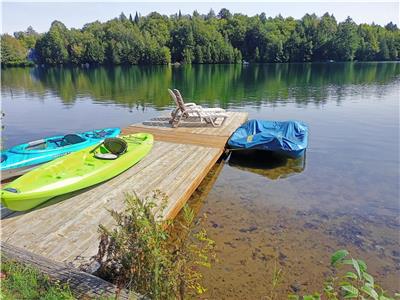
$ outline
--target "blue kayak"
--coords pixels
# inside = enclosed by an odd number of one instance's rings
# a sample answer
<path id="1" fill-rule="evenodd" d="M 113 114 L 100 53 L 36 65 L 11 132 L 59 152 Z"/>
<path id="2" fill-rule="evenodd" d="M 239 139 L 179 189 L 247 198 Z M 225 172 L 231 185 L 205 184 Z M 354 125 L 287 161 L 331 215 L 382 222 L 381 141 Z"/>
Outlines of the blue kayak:
<path id="1" fill-rule="evenodd" d="M 0 163 L 1 178 L 5 179 L 24 174 L 25 173 L 39 165 L 50 161 L 54 159 L 99 143 L 103 141 L 105 138 L 114 137 L 120 134 L 120 128 L 105 128 L 107 129 L 94 130 L 76 134 L 69 134 L 62 136 L 55 136 L 15 146 L 5 151 L 1 151 L 1 165 Z"/>
<path id="2" fill-rule="evenodd" d="M 249 120 L 236 130 L 228 141 L 229 148 L 238 149 L 256 149 L 274 152 L 277 153 L 294 158 L 302 156 L 307 148 L 308 140 L 308 128 L 306 124 L 296 121 L 275 121 L 253 120 Z"/>

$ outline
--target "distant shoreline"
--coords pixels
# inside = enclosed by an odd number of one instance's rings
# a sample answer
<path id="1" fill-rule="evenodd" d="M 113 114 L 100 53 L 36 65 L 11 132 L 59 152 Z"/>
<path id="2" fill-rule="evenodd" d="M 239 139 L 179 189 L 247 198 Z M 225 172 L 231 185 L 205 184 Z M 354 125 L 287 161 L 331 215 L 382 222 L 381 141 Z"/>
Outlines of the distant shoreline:
<path id="1" fill-rule="evenodd" d="M 219 64 L 266 63 L 345 61 L 395 61 L 400 59 L 400 31 L 396 24 L 390 22 L 384 26 L 373 24 L 356 24 L 349 16 L 344 22 L 338 22 L 334 16 L 328 13 L 321 16 L 306 14 L 300 19 L 278 16 L 272 18 L 263 13 L 250 17 L 242 14 L 233 14 L 227 9 L 223 8 L 217 14 L 212 10 L 207 14 L 200 14 L 195 10 L 192 15 L 177 14 L 168 16 L 153 12 L 146 16 L 132 15 L 126 16 L 122 13 L 117 18 L 104 22 L 98 21 L 86 24 L 81 29 L 67 28 L 61 21 L 53 21 L 48 32 L 39 35 L 31 26 L 25 31 L 15 32 L 13 36 L 6 34 L 1 35 L 2 66 L 17 65 L 88 65 L 167 65 L 174 62 L 178 64 Z"/>
<path id="2" fill-rule="evenodd" d="M 370 61 L 341 61 L 327 62 L 321 61 L 299 62 L 281 62 L 249 63 L 248 65 L 240 63 L 217 63 L 211 64 L 207 63 L 201 64 L 176 64 L 172 63 L 163 65 L 157 64 L 130 65 L 122 64 L 117 65 L 99 64 L 94 64 L 87 66 L 69 64 L 61 65 L 38 65 L 33 63 L 28 65 L 2 65 L 2 69 L 13 68 L 42 68 L 46 69 L 55 68 L 66 68 L 70 69 L 75 68 L 85 70 L 83 69 L 106 68 L 112 68 L 119 67 L 123 68 L 138 67 L 170 67 L 174 68 L 185 67 L 210 66 L 212 65 L 219 66 L 242 66 L 244 67 L 258 65 L 287 65 L 310 64 L 332 65 L 339 64 L 352 64 L 375 63 L 400 63 L 400 60 L 392 60 L 384 61 L 372 60 Z"/>

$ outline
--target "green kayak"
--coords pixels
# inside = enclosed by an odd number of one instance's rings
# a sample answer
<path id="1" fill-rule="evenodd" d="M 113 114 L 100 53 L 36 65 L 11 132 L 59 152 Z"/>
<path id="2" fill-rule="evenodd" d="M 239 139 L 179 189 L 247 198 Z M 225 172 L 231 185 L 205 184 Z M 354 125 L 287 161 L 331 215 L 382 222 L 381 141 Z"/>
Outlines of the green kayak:
<path id="1" fill-rule="evenodd" d="M 60 158 L 45 164 L 30 172 L 22 176 L 6 186 L 1 191 L 1 203 L 11 210 L 22 211 L 30 209 L 56 196 L 85 188 L 102 182 L 112 178 L 126 170 L 138 162 L 148 154 L 152 148 L 153 142 L 153 135 L 145 133 L 138 133 L 136 134 L 126 135 L 119 138 L 110 138 L 94 147 L 89 147 Z"/>

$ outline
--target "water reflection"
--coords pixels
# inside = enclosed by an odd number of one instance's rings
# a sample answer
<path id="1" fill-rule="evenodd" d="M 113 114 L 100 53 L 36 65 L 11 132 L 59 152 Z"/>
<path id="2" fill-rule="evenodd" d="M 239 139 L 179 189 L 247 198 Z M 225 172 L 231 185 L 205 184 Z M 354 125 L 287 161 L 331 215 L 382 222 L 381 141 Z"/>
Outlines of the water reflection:
<path id="1" fill-rule="evenodd" d="M 132 108 L 140 105 L 161 108 L 171 105 L 169 97 L 165 91 L 172 86 L 183 90 L 186 97 L 208 105 L 219 105 L 223 107 L 249 105 L 258 106 L 265 102 L 275 103 L 289 101 L 302 104 L 311 103 L 324 103 L 329 96 L 334 96 L 339 102 L 351 92 L 351 85 L 386 84 L 392 81 L 394 75 L 400 74 L 400 64 L 394 63 L 337 63 L 333 64 L 317 63 L 309 64 L 256 64 L 245 67 L 238 65 L 201 65 L 176 67 L 154 66 L 140 67 L 136 66 L 128 67 L 95 67 L 87 69 L 62 67 L 56 68 L 12 68 L 2 70 L 2 91 L 4 95 L 22 92 L 38 97 L 43 97 L 49 94 L 58 96 L 66 106 L 71 105 L 79 98 L 89 96 L 95 101 L 103 103 L 114 103 Z"/>
<path id="2" fill-rule="evenodd" d="M 244 171 L 254 173 L 265 177 L 271 180 L 283 179 L 300 173 L 304 171 L 306 163 L 306 155 L 303 156 L 297 159 L 293 159 L 265 151 L 255 150 L 249 150 L 247 151 L 233 151 L 230 156 L 228 161 L 229 165 Z"/>

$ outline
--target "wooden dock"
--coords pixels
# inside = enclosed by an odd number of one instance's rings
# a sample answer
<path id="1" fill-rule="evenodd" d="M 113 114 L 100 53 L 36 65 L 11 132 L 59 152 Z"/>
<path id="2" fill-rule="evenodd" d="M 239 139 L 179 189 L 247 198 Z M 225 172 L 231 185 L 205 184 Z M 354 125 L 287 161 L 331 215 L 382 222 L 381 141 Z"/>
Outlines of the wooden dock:
<path id="1" fill-rule="evenodd" d="M 178 128 L 171 128 L 166 118 L 162 117 L 138 124 L 131 125 L 123 130 L 123 134 L 138 132 L 148 132 L 154 135 L 155 141 L 152 151 L 139 163 L 120 175 L 102 184 L 71 194 L 54 198 L 43 205 L 31 211 L 23 213 L 13 213 L 2 218 L 2 240 L 9 244 L 43 256 L 58 262 L 68 263 L 77 266 L 88 263 L 89 259 L 98 252 L 98 225 L 112 226 L 113 222 L 108 209 L 120 210 L 124 208 L 124 199 L 126 194 L 136 193 L 141 199 L 150 195 L 155 191 L 159 191 L 168 197 L 167 205 L 162 211 L 156 208 L 155 213 L 166 219 L 174 218 L 219 158 L 223 154 L 226 142 L 234 130 L 247 120 L 247 113 L 235 112 L 228 112 L 229 117 L 223 126 L 214 128 L 208 125 L 185 122 Z"/>

